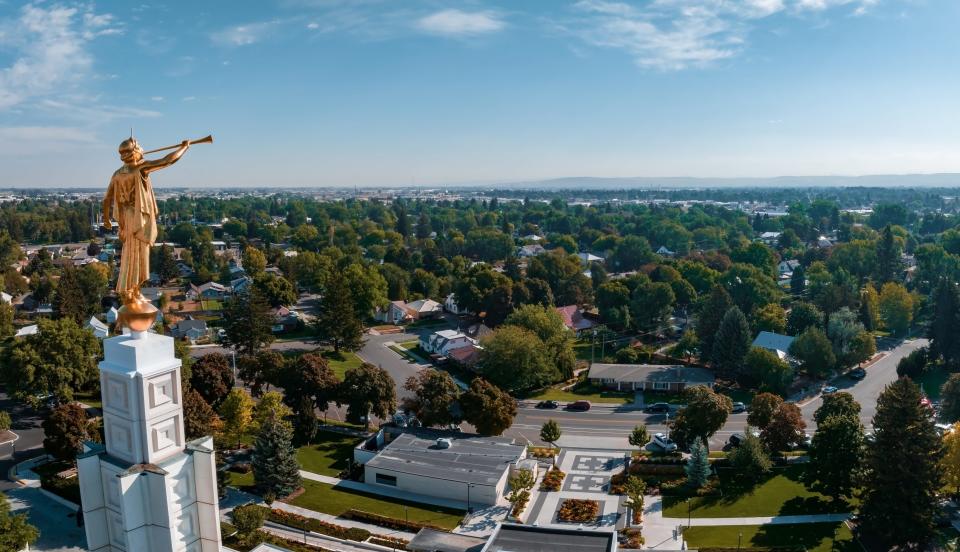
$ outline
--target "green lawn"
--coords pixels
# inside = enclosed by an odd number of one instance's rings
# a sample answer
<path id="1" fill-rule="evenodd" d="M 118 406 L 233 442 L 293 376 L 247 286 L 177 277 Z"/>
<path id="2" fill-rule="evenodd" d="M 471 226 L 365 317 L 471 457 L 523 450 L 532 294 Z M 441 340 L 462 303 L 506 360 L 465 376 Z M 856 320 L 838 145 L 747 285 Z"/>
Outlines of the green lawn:
<path id="1" fill-rule="evenodd" d="M 352 458 L 354 447 L 363 440 L 354 437 L 332 432 L 319 431 L 314 444 L 304 446 L 297 449 L 297 457 L 302 469 L 311 472 L 335 477 L 348 467 L 348 460 Z"/>
<path id="2" fill-rule="evenodd" d="M 445 319 L 425 319 L 409 324 L 406 328 L 413 329 L 429 329 L 450 328 Z"/>
<path id="3" fill-rule="evenodd" d="M 74 399 L 89 406 L 102 410 L 102 400 L 99 392 L 76 392 L 74 395 Z"/>
<path id="4" fill-rule="evenodd" d="M 331 351 L 325 351 L 321 354 L 328 362 L 331 368 L 339 379 L 343 379 L 345 373 L 348 369 L 357 367 L 362 364 L 362 360 L 355 353 L 342 351 L 338 353 Z"/>
<path id="5" fill-rule="evenodd" d="M 407 350 L 411 350 L 419 347 L 419 340 L 411 340 L 405 342 L 399 343 L 400 347 Z"/>
<path id="6" fill-rule="evenodd" d="M 940 365 L 926 372 L 916 379 L 915 382 L 920 385 L 930 400 L 939 400 L 941 388 L 951 374 Z"/>
<path id="7" fill-rule="evenodd" d="M 220 301 L 216 300 L 201 300 L 200 304 L 202 310 L 211 311 L 217 311 L 222 310 L 222 305 Z"/>
<path id="8" fill-rule="evenodd" d="M 587 400 L 592 402 L 605 403 L 629 403 L 633 401 L 634 394 L 631 392 L 622 392 L 602 390 L 591 384 L 584 382 L 575 386 L 569 390 L 564 390 L 554 387 L 547 388 L 534 393 L 527 398 L 533 400 L 554 400 L 564 402 L 571 402 L 581 400 Z"/>
<path id="9" fill-rule="evenodd" d="M 782 515 L 794 515 L 849 512 L 852 507 L 844 501 L 833 502 L 830 498 L 807 489 L 801 480 L 806 466 L 798 465 L 775 469 L 766 479 L 757 484 L 747 483 L 737 478 L 731 469 L 719 469 L 723 497 L 700 497 L 691 499 L 691 515 L 698 518 L 719 517 L 752 517 Z M 687 505 L 684 498 L 664 497 L 664 517 L 687 517 Z"/>
<path id="10" fill-rule="evenodd" d="M 812 523 L 805 524 L 746 526 L 728 526 L 692 527 L 684 529 L 684 537 L 689 547 L 693 548 L 704 547 L 736 547 L 738 543 L 744 547 L 764 548 L 781 547 L 801 547 L 808 552 L 853 552 L 861 550 L 854 540 L 850 531 L 844 523 Z"/>
<path id="11" fill-rule="evenodd" d="M 412 521 L 434 525 L 447 529 L 456 528 L 463 516 L 463 512 L 449 509 L 389 499 L 348 490 L 337 489 L 330 485 L 313 481 L 303 480 L 305 492 L 291 501 L 293 505 L 332 515 L 338 516 L 352 508 L 399 519 L 408 519 Z"/>

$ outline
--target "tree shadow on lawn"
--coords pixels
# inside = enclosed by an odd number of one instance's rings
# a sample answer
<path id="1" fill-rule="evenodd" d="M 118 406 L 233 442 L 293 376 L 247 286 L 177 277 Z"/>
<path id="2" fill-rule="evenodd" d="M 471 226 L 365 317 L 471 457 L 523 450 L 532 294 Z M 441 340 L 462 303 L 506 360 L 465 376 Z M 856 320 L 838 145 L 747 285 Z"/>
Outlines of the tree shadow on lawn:
<path id="1" fill-rule="evenodd" d="M 349 467 L 349 459 L 352 458 L 353 450 L 356 444 L 355 442 L 332 441 L 327 443 L 310 444 L 305 447 L 310 451 L 314 452 L 333 461 L 328 465 L 329 469 L 334 470 L 339 473 L 345 470 Z M 308 465 L 302 469 L 308 469 L 315 466 Z"/>
<path id="2" fill-rule="evenodd" d="M 803 524 L 767 525 L 761 526 L 750 541 L 751 545 L 757 547 L 794 547 L 805 550 L 818 549 L 825 542 L 832 542 L 829 550 L 839 552 L 852 552 L 860 550 L 856 542 L 849 538 L 841 540 L 842 523 L 810 523 Z"/>

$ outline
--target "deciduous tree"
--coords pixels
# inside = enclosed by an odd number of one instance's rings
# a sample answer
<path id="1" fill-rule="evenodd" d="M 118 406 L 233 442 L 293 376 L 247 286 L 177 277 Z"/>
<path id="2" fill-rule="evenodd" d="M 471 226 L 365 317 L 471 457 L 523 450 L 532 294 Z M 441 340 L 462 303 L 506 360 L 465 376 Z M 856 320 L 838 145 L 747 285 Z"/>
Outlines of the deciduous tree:
<path id="1" fill-rule="evenodd" d="M 741 475 L 752 479 L 757 479 L 769 472 L 772 466 L 770 459 L 759 437 L 755 436 L 748 425 L 745 432 L 745 436 L 743 442 L 728 455 L 731 466 Z"/>
<path id="2" fill-rule="evenodd" d="M 940 418 L 948 423 L 960 421 L 960 373 L 956 373 L 951 375 L 942 386 L 940 391 L 941 403 Z"/>
<path id="3" fill-rule="evenodd" d="M 793 444 L 802 442 L 806 426 L 799 408 L 795 403 L 781 403 L 777 408 L 766 427 L 762 429 L 760 437 L 765 446 L 773 453 L 787 450 Z"/>
<path id="4" fill-rule="evenodd" d="M 461 395 L 460 402 L 464 418 L 469 423 L 476 429 L 479 434 L 489 436 L 500 435 L 511 426 L 517 411 L 516 401 L 507 393 L 480 377 L 473 379 L 468 391 Z"/>
<path id="5" fill-rule="evenodd" d="M 191 389 L 183 394 L 183 418 L 186 437 L 189 440 L 212 435 L 219 427 L 219 419 L 215 411 L 196 389 Z"/>
<path id="6" fill-rule="evenodd" d="M 885 328 L 898 335 L 905 333 L 909 327 L 913 317 L 914 301 L 913 297 L 902 284 L 887 281 L 880 290 L 879 309 L 881 319 Z"/>
<path id="7" fill-rule="evenodd" d="M 223 434 L 237 444 L 237 448 L 240 448 L 242 438 L 249 428 L 253 418 L 253 402 L 247 391 L 237 388 L 233 388 L 219 408 L 218 412 L 223 421 Z"/>
<path id="8" fill-rule="evenodd" d="M 39 538 L 39 532 L 36 527 L 30 524 L 26 513 L 15 514 L 11 513 L 9 504 L 5 495 L 0 492 L 0 550 L 13 552 L 26 549 Z"/>
<path id="9" fill-rule="evenodd" d="M 815 305 L 805 302 L 798 302 L 793 305 L 787 318 L 787 325 L 786 330 L 789 335 L 796 336 L 804 332 L 807 328 L 820 326 L 824 320 L 824 315 Z"/>
<path id="10" fill-rule="evenodd" d="M 783 399 L 778 395 L 768 392 L 764 392 L 754 396 L 751 402 L 747 420 L 749 425 L 762 430 L 767 427 L 778 407 L 783 403 Z"/>
<path id="11" fill-rule="evenodd" d="M 646 427 L 644 424 L 639 424 L 634 427 L 628 439 L 630 445 L 634 447 L 642 449 L 650 441 L 650 437 Z"/>
<path id="12" fill-rule="evenodd" d="M 732 402 L 729 397 L 715 392 L 708 387 L 699 385 L 687 388 L 684 392 L 684 396 L 687 401 L 687 406 L 681 409 L 671 423 L 671 436 L 681 448 L 686 448 L 698 438 L 705 442 L 724 425 L 732 409 Z"/>
<path id="13" fill-rule="evenodd" d="M 483 347 L 480 360 L 484 376 L 498 387 L 508 390 L 532 389 L 561 379 L 559 372 L 550 362 L 546 347 L 537 335 L 529 330 L 517 326 L 505 325 L 480 341 Z"/>
<path id="14" fill-rule="evenodd" d="M 444 426 L 456 422 L 461 418 L 458 400 L 461 391 L 448 372 L 431 369 L 421 370 L 417 375 L 409 377 L 403 387 L 412 393 L 412 397 L 405 398 L 403 402 L 404 409 L 415 413 L 416 417 L 425 427 L 438 426 Z"/>
<path id="15" fill-rule="evenodd" d="M 369 426 L 371 414 L 385 421 L 395 411 L 397 405 L 394 380 L 386 371 L 368 363 L 364 363 L 357 367 L 351 368 L 346 371 L 343 382 L 340 386 L 338 404 L 346 404 L 348 409 L 346 417 L 349 422 Z"/>
<path id="16" fill-rule="evenodd" d="M 199 358 L 194 364 L 192 368 L 191 387 L 199 392 L 205 401 L 215 408 L 219 406 L 233 387 L 235 383 L 230 363 L 226 356 L 220 353 L 209 353 Z"/>
<path id="17" fill-rule="evenodd" d="M 862 476 L 865 448 L 864 431 L 858 415 L 835 414 L 818 421 L 817 429 L 813 437 L 809 454 L 813 488 L 836 499 L 842 496 L 851 496 Z"/>
<path id="18" fill-rule="evenodd" d="M 829 373 L 836 363 L 836 358 L 834 354 L 832 344 L 823 331 L 816 327 L 810 327 L 794 340 L 789 351 L 792 356 L 800 361 L 802 368 L 810 374 L 816 376 L 823 376 Z"/>
<path id="19" fill-rule="evenodd" d="M 944 475 L 944 480 L 945 484 L 955 489 L 956 493 L 960 494 L 960 422 L 956 422 L 953 426 L 951 431 L 945 433 L 943 437 L 943 443 L 944 453 L 940 462 Z"/>
<path id="20" fill-rule="evenodd" d="M 744 361 L 746 377 L 764 391 L 771 391 L 783 395 L 793 378 L 793 371 L 789 364 L 770 351 L 759 347 L 751 347 Z"/>
<path id="21" fill-rule="evenodd" d="M 91 424 L 84 409 L 78 403 L 72 402 L 57 406 L 42 423 L 44 434 L 43 446 L 45 451 L 60 460 L 72 462 L 80 451 L 83 442 L 94 437 L 95 429 Z"/>
<path id="22" fill-rule="evenodd" d="M 559 440 L 562 435 L 561 429 L 558 423 L 551 418 L 542 425 L 540 433 L 540 439 L 554 447 L 555 442 Z"/>

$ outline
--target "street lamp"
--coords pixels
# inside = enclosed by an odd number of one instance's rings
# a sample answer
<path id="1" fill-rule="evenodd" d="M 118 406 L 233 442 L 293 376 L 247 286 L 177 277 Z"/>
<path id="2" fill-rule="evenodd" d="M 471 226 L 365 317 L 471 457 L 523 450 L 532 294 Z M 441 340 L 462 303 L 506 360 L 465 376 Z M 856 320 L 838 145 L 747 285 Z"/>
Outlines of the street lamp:
<path id="1" fill-rule="evenodd" d="M 742 536 L 742 532 L 739 532 L 738 535 L 738 544 L 737 548 L 738 552 L 740 551 L 741 547 Z"/>
<path id="2" fill-rule="evenodd" d="M 691 524 L 691 509 L 690 498 L 687 498 L 686 501 L 688 509 L 688 523 L 687 527 L 689 528 Z"/>
<path id="3" fill-rule="evenodd" d="M 466 483 L 467 487 L 467 512 L 468 514 L 472 514 L 472 508 L 470 500 L 470 489 L 474 486 L 476 486 L 470 482 Z"/>

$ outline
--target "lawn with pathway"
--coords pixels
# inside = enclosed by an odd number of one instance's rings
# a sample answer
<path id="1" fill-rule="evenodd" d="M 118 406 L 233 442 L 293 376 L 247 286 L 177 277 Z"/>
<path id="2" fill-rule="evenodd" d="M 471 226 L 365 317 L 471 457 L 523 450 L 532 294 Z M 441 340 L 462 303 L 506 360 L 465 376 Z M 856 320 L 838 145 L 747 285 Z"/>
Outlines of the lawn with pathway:
<path id="1" fill-rule="evenodd" d="M 812 552 L 859 552 L 860 548 L 854 540 L 849 528 L 843 523 L 811 523 L 809 524 L 777 525 L 751 525 L 708 527 L 692 527 L 684 529 L 683 536 L 689 548 L 723 547 L 731 549 L 736 546 L 759 548 L 793 547 Z"/>
<path id="2" fill-rule="evenodd" d="M 297 448 L 297 458 L 302 470 L 328 476 L 337 477 L 342 471 L 347 469 L 355 446 L 360 443 L 363 439 L 344 434 L 325 431 L 318 431 L 313 443 Z"/>
<path id="3" fill-rule="evenodd" d="M 321 353 L 323 357 L 327 360 L 331 369 L 341 381 L 344 377 L 345 373 L 348 369 L 358 367 L 363 363 L 362 359 L 354 353 L 350 352 L 335 352 L 330 349 Z"/>
<path id="4" fill-rule="evenodd" d="M 622 392 L 605 390 L 583 380 L 571 388 L 565 390 L 558 387 L 550 387 L 536 392 L 527 398 L 534 401 L 551 400 L 563 402 L 571 402 L 583 400 L 599 403 L 608 403 L 623 404 L 632 402 L 634 397 L 633 392 Z"/>
<path id="5" fill-rule="evenodd" d="M 690 516 L 697 518 L 711 518 L 756 517 L 835 513 L 850 512 L 853 506 L 844 501 L 835 501 L 824 495 L 808 490 L 802 480 L 807 466 L 798 465 L 785 468 L 776 468 L 767 476 L 756 483 L 746 481 L 736 476 L 732 469 L 724 468 L 718 470 L 723 495 L 714 497 L 698 497 L 690 499 Z M 686 499 L 679 497 L 664 497 L 663 517 L 686 518 L 688 514 Z"/>

